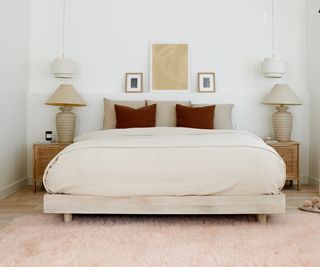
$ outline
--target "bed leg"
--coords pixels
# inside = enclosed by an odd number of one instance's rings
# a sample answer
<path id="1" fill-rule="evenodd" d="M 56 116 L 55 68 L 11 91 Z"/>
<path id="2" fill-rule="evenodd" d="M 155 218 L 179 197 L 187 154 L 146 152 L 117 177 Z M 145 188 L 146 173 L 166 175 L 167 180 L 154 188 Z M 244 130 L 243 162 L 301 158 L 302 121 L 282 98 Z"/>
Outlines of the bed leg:
<path id="1" fill-rule="evenodd" d="M 267 215 L 265 214 L 258 214 L 257 217 L 258 222 L 262 224 L 266 224 L 267 220 Z"/>
<path id="2" fill-rule="evenodd" d="M 72 214 L 64 214 L 63 216 L 65 224 L 66 223 L 68 223 L 72 221 Z"/>

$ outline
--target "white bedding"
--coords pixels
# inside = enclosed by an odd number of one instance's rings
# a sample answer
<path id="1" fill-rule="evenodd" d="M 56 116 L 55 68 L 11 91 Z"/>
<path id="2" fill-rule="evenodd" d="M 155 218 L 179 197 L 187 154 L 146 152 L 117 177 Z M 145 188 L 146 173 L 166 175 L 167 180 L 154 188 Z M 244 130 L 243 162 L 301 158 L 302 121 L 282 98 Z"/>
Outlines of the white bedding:
<path id="1" fill-rule="evenodd" d="M 44 178 L 44 184 L 47 191 L 51 193 L 103 196 L 175 196 L 198 195 L 247 195 L 278 194 L 285 182 L 285 164 L 278 154 L 258 137 L 248 132 L 232 130 L 201 130 L 197 129 L 156 127 L 150 128 L 117 129 L 86 133 L 76 138 L 76 142 L 68 147 L 55 157 L 48 166 Z"/>

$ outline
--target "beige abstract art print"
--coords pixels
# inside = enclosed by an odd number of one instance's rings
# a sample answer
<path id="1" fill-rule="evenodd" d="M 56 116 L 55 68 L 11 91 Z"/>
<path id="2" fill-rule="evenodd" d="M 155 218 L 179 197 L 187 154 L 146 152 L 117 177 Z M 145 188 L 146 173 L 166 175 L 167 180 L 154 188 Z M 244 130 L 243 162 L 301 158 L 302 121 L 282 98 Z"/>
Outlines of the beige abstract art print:
<path id="1" fill-rule="evenodd" d="M 151 69 L 150 74 L 151 74 L 150 81 L 151 91 L 189 91 L 189 44 L 151 44 L 151 60 L 150 65 Z"/>

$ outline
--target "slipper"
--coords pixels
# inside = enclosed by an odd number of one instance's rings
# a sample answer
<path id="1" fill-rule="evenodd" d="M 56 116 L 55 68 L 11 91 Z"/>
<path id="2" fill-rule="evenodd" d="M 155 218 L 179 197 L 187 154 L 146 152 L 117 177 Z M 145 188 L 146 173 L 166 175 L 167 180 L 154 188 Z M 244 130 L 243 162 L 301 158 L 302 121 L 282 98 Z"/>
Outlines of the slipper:
<path id="1" fill-rule="evenodd" d="M 309 212 L 320 213 L 320 199 L 319 197 L 315 197 L 311 199 L 313 200 L 307 200 L 301 205 L 299 207 L 300 210 Z"/>
<path id="2" fill-rule="evenodd" d="M 299 209 L 303 211 L 316 213 L 320 213 L 320 209 L 316 207 L 315 208 L 309 207 L 303 207 L 303 205 L 299 206 Z"/>

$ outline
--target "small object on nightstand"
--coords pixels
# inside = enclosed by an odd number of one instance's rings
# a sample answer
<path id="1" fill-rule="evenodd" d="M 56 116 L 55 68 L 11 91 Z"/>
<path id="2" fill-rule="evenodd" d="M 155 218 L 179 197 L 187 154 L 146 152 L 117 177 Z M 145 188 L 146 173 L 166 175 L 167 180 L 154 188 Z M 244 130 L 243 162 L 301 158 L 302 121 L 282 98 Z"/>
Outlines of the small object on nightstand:
<path id="1" fill-rule="evenodd" d="M 286 180 L 289 180 L 291 185 L 293 185 L 293 180 L 297 180 L 297 190 L 300 190 L 300 184 L 299 163 L 299 143 L 294 141 L 284 142 L 271 142 L 267 141 L 266 144 L 267 144 L 275 149 L 282 158 L 284 161 L 286 165 L 286 176 L 287 174 Z"/>
<path id="2" fill-rule="evenodd" d="M 52 142 L 53 138 L 53 136 L 52 131 L 46 131 L 45 134 L 45 140 L 49 142 Z"/>
<path id="3" fill-rule="evenodd" d="M 33 146 L 33 192 L 36 192 L 36 183 L 38 182 L 42 182 L 43 175 L 46 168 L 50 161 L 61 151 L 71 143 L 66 144 L 60 143 L 56 143 L 38 142 L 40 143 L 35 143 Z"/>

